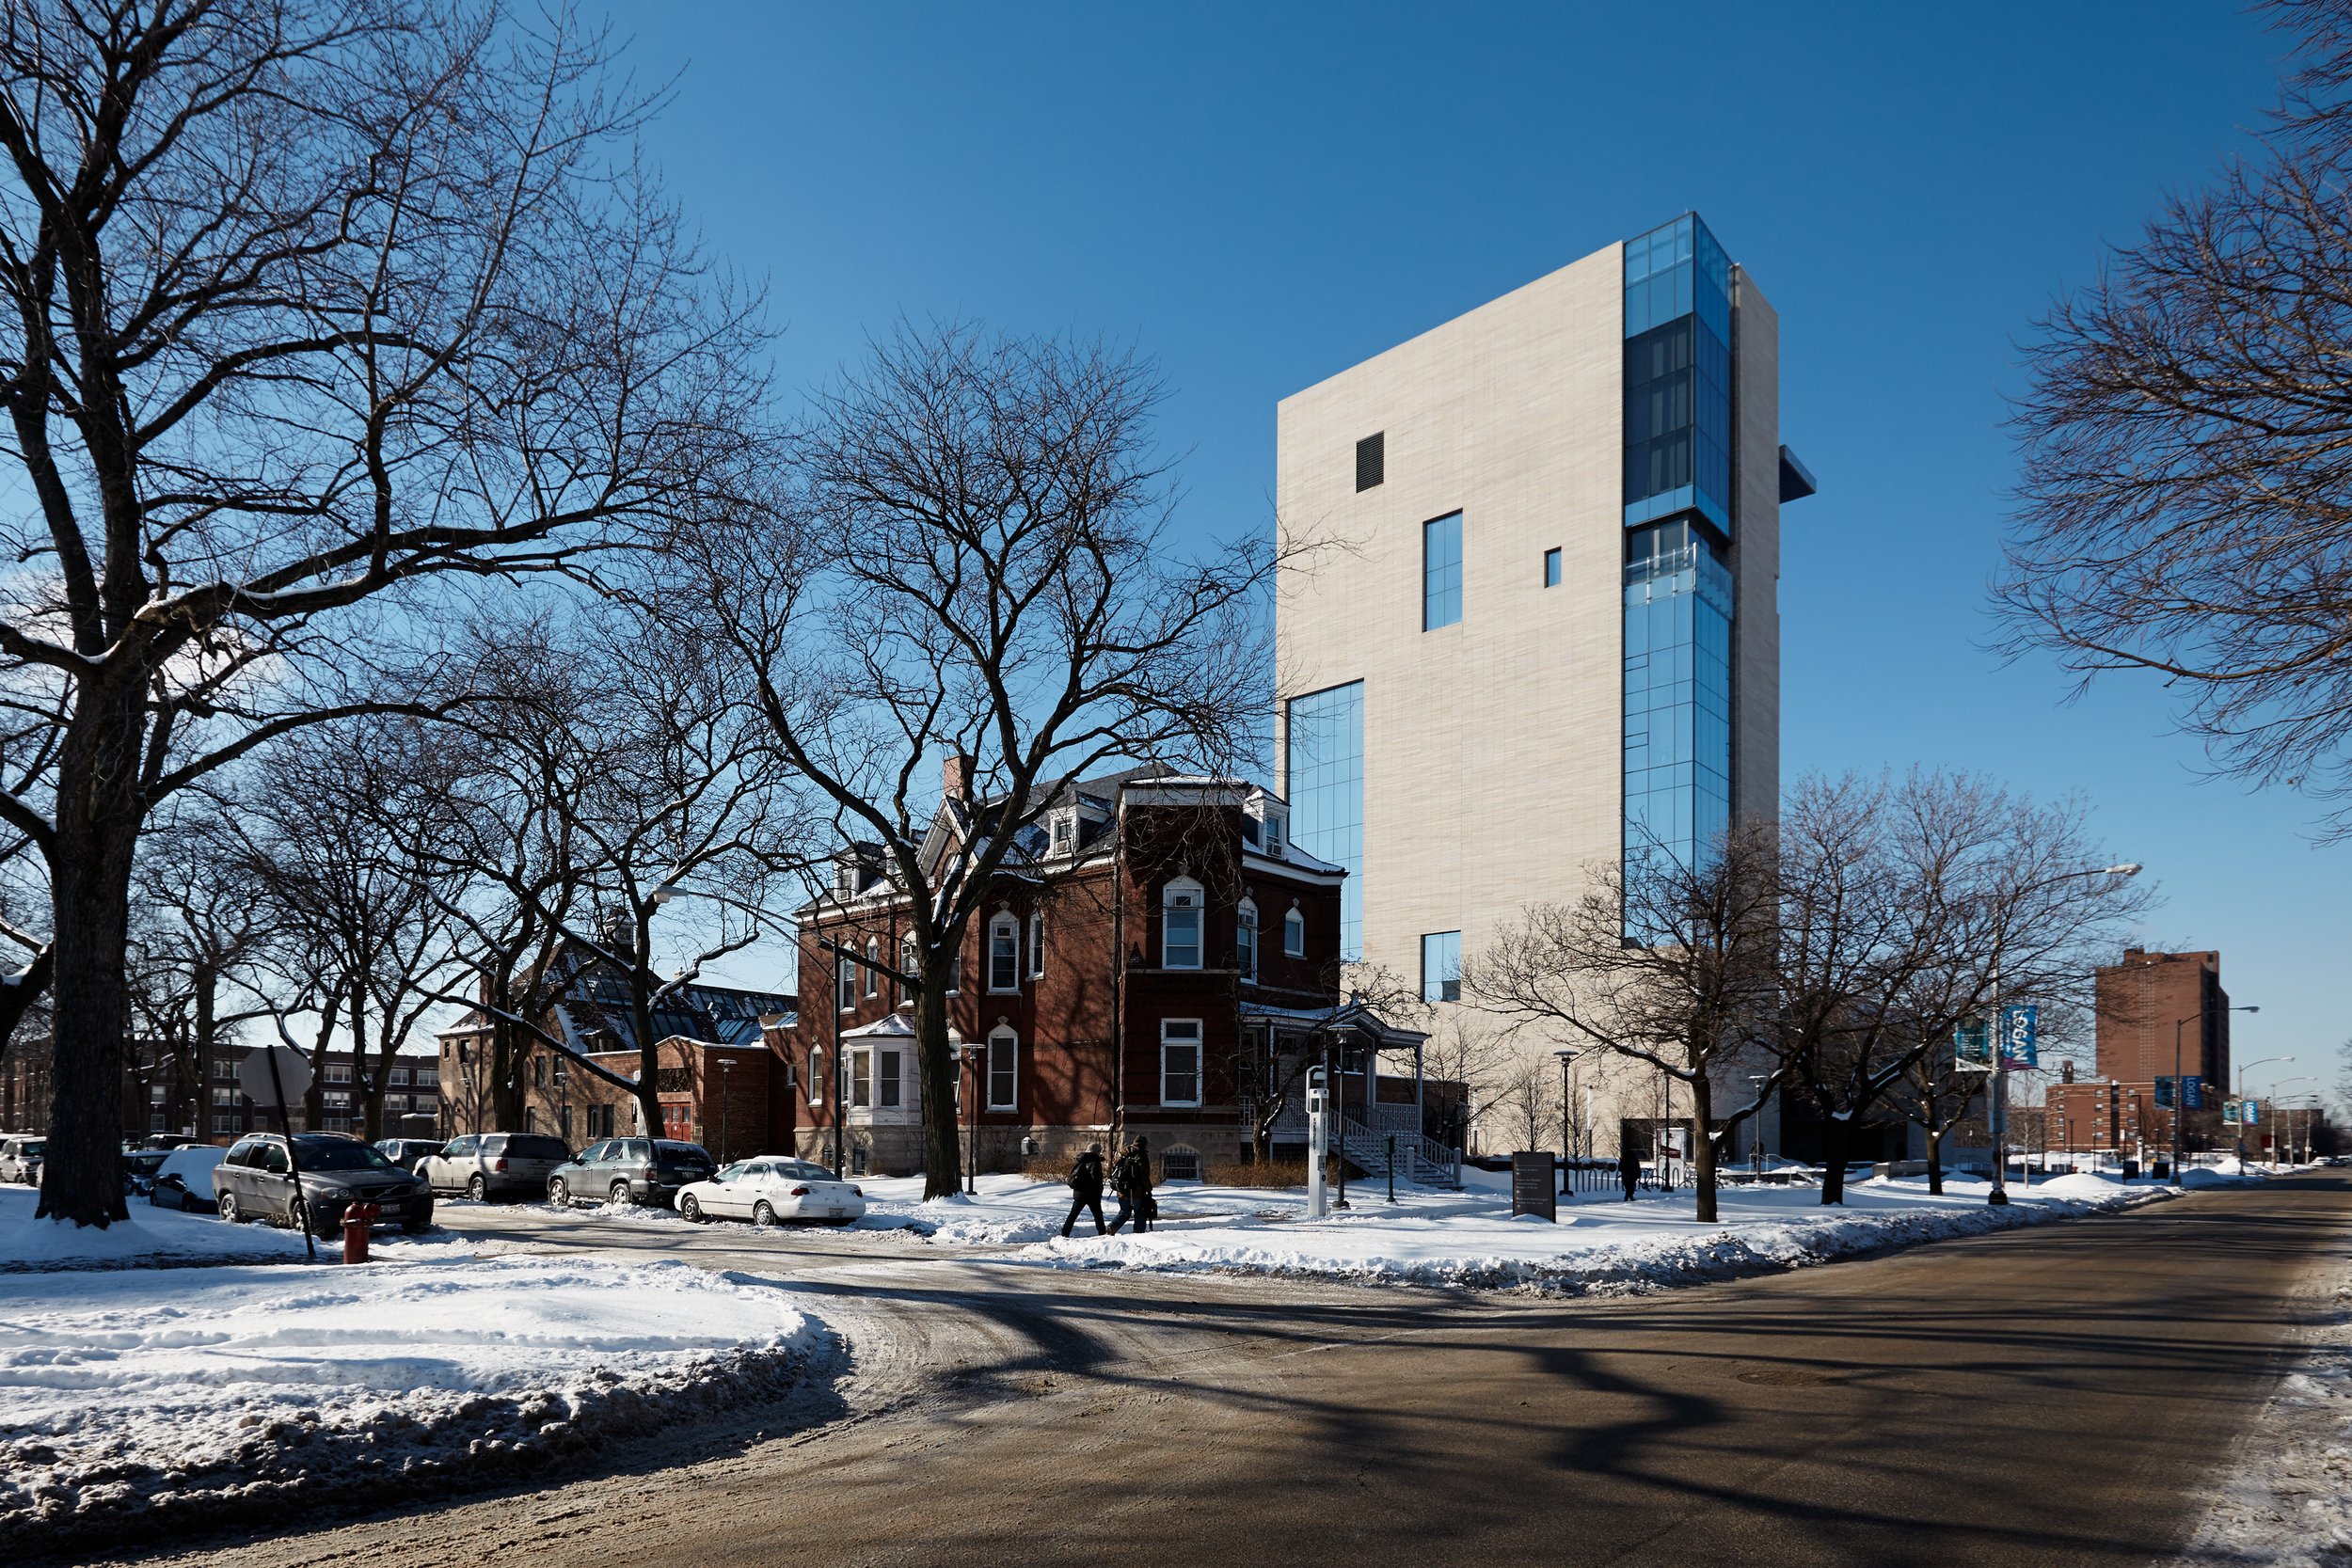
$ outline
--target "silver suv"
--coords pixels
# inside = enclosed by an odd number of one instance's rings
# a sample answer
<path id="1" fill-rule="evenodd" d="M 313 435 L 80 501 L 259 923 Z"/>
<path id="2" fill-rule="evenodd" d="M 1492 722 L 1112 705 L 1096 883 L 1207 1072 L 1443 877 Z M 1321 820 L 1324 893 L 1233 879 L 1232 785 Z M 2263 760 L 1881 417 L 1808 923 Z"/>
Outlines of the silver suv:
<path id="1" fill-rule="evenodd" d="M 19 1182 L 28 1185 L 38 1185 L 45 1150 L 45 1137 L 18 1135 L 0 1140 L 0 1180 Z"/>
<path id="2" fill-rule="evenodd" d="M 436 1192 L 462 1193 L 477 1200 L 523 1194 L 535 1197 L 545 1194 L 548 1177 L 571 1156 L 564 1144 L 553 1136 L 522 1132 L 463 1134 L 449 1141 L 438 1153 L 421 1159 L 415 1169 Z"/>

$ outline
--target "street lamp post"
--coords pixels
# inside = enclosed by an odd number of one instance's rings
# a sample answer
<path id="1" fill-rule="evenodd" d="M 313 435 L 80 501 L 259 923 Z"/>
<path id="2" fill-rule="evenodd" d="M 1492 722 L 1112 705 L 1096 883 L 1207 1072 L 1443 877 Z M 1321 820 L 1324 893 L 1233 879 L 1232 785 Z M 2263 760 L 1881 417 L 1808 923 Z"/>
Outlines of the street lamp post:
<path id="1" fill-rule="evenodd" d="M 2181 1119 L 2187 1115 L 2187 1098 L 2181 1087 L 2181 1029 L 2204 1019 L 2204 1008 L 2197 1008 L 2196 1012 L 2173 1023 L 2173 1180 L 2181 1180 Z M 2197 1041 L 2201 1055 L 2211 1055 L 2211 1047 L 2215 1044 L 2200 1033 Z M 2261 1006 L 2234 1006 L 2222 1009 L 2230 1013 L 2261 1013 Z M 2247 1164 L 2247 1152 L 2240 1147 L 2236 1161 L 2240 1167 Z M 2245 1133 L 2239 1133 L 2239 1143 L 2244 1144 Z"/>
<path id="2" fill-rule="evenodd" d="M 2296 1075 L 2284 1080 L 2274 1082 L 2272 1088 L 2274 1110 L 2284 1109 L 2278 1102 L 2283 1098 L 2279 1091 L 2286 1085 L 2300 1082 L 2311 1082 L 2316 1084 L 2319 1080 L 2313 1075 Z M 2273 1151 L 2269 1164 L 2275 1171 L 2280 1164 L 2278 1156 L 2280 1139 L 2285 1139 L 2289 1146 L 2288 1152 L 2292 1163 L 2292 1144 L 2291 1133 L 2280 1132 L 2274 1135 Z M 2241 1107 L 2241 1128 L 2243 1124 L 2243 1107 Z"/>
<path id="3" fill-rule="evenodd" d="M 1763 1085 L 1770 1081 L 1770 1074 L 1748 1074 L 1749 1081 L 1757 1086 L 1756 1091 L 1759 1097 L 1757 1107 L 1751 1120 L 1751 1152 L 1752 1173 L 1760 1190 L 1762 1173 L 1762 1117 L 1760 1098 Z"/>
<path id="4" fill-rule="evenodd" d="M 1562 1065 L 1562 1159 L 1560 1183 L 1560 1192 L 1564 1196 L 1572 1195 L 1572 1173 L 1570 1163 L 1574 1156 L 1575 1145 L 1572 1129 L 1574 1115 L 1572 1068 L 1580 1053 L 1575 1049 L 1561 1048 L 1552 1053 Z"/>
<path id="5" fill-rule="evenodd" d="M 2006 1206 L 2010 1201 L 2006 1185 L 2007 1091 L 2005 1041 L 2001 1038 L 2000 955 L 1997 941 L 1993 958 L 1992 993 L 1993 1060 L 1988 1065 L 1992 1081 L 1988 1090 L 1988 1133 L 1993 1146 L 1992 1183 L 1987 1201 L 1990 1206 Z M 2062 873 L 2016 891 L 2018 895 L 2061 880 L 2076 878 L 2109 876 L 2126 878 L 2137 876 L 2143 868 L 2139 863 L 2122 863 L 2112 865 Z"/>
<path id="6" fill-rule="evenodd" d="M 731 1156 L 731 1141 L 729 1137 L 730 1086 L 733 1061 L 731 1057 L 722 1057 L 720 1064 L 722 1071 L 722 1127 L 720 1162 L 724 1164 Z"/>
<path id="7" fill-rule="evenodd" d="M 2292 1055 L 2284 1055 L 2280 1057 L 2258 1059 L 2252 1062 L 2239 1064 L 2237 1070 L 2237 1097 L 2241 1102 L 2236 1141 L 2236 1155 L 2240 1175 L 2244 1172 L 2246 1152 L 2244 1132 L 2245 1120 L 2243 1107 L 2246 1073 L 2251 1067 L 2282 1063 L 2292 1063 L 2297 1059 Z"/>

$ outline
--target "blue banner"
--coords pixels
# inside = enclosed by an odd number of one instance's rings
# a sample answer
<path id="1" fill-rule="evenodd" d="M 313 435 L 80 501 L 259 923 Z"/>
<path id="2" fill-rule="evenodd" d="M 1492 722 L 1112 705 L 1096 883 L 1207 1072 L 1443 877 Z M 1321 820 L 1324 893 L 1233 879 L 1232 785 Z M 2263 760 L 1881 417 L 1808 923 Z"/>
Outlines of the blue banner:
<path id="1" fill-rule="evenodd" d="M 2153 1079 L 2153 1105 L 2157 1110 L 2171 1110 L 2175 1104 L 2175 1081 L 2171 1076 L 2160 1075 Z"/>
<path id="2" fill-rule="evenodd" d="M 1968 1019 L 1958 1024 L 1955 1031 L 1955 1056 L 1960 1063 L 1990 1066 L 1992 1059 L 1991 1029 L 1987 1021 L 1980 1019 Z"/>
<path id="3" fill-rule="evenodd" d="M 2201 1109 L 2201 1078 L 2198 1075 L 2185 1075 L 2181 1081 L 2181 1092 L 2183 1104 L 2185 1109 Z"/>
<path id="4" fill-rule="evenodd" d="M 2244 1125 L 2255 1125 L 2261 1121 L 2260 1101 L 2250 1098 L 2244 1101 L 2241 1105 L 2241 1117 Z"/>
<path id="5" fill-rule="evenodd" d="M 2038 1066 L 2038 1009 L 2035 1005 L 2012 1004 L 2002 1007 L 2001 1053 L 2006 1064 L 2011 1067 L 2034 1068 Z"/>

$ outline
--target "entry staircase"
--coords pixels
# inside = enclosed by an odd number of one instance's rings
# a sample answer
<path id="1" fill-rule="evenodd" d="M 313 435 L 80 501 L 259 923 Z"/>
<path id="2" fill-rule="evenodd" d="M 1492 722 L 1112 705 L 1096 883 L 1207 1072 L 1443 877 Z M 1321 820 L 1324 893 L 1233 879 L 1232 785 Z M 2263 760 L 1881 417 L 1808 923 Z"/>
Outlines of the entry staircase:
<path id="1" fill-rule="evenodd" d="M 1460 1150 L 1414 1132 L 1373 1129 L 1353 1117 L 1344 1117 L 1342 1148 L 1347 1161 L 1372 1180 L 1385 1180 L 1390 1172 L 1392 1147 L 1396 1178 L 1425 1187 L 1461 1190 Z"/>

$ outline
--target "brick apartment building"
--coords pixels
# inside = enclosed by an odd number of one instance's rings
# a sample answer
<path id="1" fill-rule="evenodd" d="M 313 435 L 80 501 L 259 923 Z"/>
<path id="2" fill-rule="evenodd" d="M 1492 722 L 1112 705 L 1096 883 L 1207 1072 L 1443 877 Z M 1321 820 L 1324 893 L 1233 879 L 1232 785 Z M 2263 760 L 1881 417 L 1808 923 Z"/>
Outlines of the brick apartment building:
<path id="1" fill-rule="evenodd" d="M 1251 1115 L 1269 1093 L 1285 1095 L 1275 1151 L 1303 1153 L 1305 1131 L 1291 1068 L 1332 1040 L 1357 1056 L 1346 1086 L 1354 1120 L 1412 1138 L 1459 1123 L 1458 1086 L 1426 1085 L 1420 1070 L 1423 1035 L 1392 1027 L 1340 994 L 1343 868 L 1305 852 L 1290 838 L 1284 801 L 1241 781 L 1171 777 L 1146 768 L 1064 785 L 1009 857 L 999 888 L 965 936 L 949 1005 L 969 1153 L 985 1170 L 1013 1167 L 1029 1149 L 1057 1160 L 1089 1142 L 1148 1134 L 1166 1170 L 1179 1177 L 1246 1151 Z M 892 981 L 820 949 L 823 938 L 903 967 L 907 899 L 871 847 L 844 850 L 834 888 L 802 910 L 798 1026 L 772 1032 L 797 1085 L 786 1131 L 804 1156 L 831 1160 L 837 1128 L 849 1165 L 892 1174 L 922 1167 L 920 1083 L 911 1009 Z M 933 843 L 965 830 L 975 814 L 951 760 Z"/>
<path id="2" fill-rule="evenodd" d="M 121 1122 L 123 1136 L 132 1142 L 156 1133 L 174 1133 L 225 1145 L 246 1132 L 275 1126 L 275 1116 L 259 1110 L 237 1089 L 237 1071 L 250 1051 L 245 1043 L 223 1043 L 199 1058 L 141 1041 L 134 1046 L 124 1071 Z M 45 1132 L 51 1109 L 51 1043 L 43 1037 L 13 1043 L 0 1072 L 0 1132 Z M 432 1058 L 421 1055 L 398 1058 L 389 1069 L 382 1126 L 387 1136 L 410 1129 L 425 1131 L 438 1123 L 441 1105 Z M 363 1125 L 354 1082 L 355 1058 L 350 1052 L 327 1051 L 315 1089 L 317 1130 L 358 1133 Z M 292 1118 L 300 1131 L 313 1119 L 300 1108 Z"/>
<path id="3" fill-rule="evenodd" d="M 2202 1106 L 2181 1113 L 2184 1148 L 2195 1152 L 2235 1140 L 2236 1131 L 2221 1131 L 2221 1103 L 2231 1077 L 2230 1001 L 2220 981 L 2217 951 L 2162 953 L 2128 948 L 2119 962 L 2095 972 L 2095 1081 L 2055 1084 L 2047 1089 L 2044 1109 L 2050 1148 L 2096 1152 L 2170 1151 L 2176 1110 L 2156 1104 L 2156 1078 L 2171 1078 L 2177 1075 L 2201 1079 Z M 2267 1137 L 2267 1127 L 2248 1139 L 2249 1148 Z"/>
<path id="4" fill-rule="evenodd" d="M 789 1026 L 794 999 L 786 993 L 698 984 L 676 988 L 657 1011 L 658 1095 L 662 1110 L 660 1135 L 701 1144 L 722 1161 L 771 1151 L 777 1100 L 787 1100 L 780 1058 L 769 1045 L 770 1035 Z M 637 1107 L 629 1092 L 578 1068 L 560 1053 L 542 1049 L 529 1059 L 522 1131 L 551 1133 L 576 1149 L 596 1139 L 637 1131 Z M 623 977 L 584 960 L 549 1012 L 547 1026 L 596 1063 L 633 1079 L 641 1065 Z M 438 1034 L 438 1085 L 444 1108 L 439 1136 L 497 1130 L 484 1063 L 490 1033 L 477 1010 Z"/>

